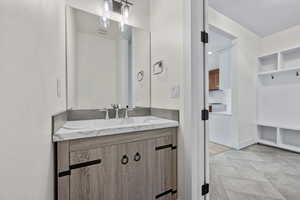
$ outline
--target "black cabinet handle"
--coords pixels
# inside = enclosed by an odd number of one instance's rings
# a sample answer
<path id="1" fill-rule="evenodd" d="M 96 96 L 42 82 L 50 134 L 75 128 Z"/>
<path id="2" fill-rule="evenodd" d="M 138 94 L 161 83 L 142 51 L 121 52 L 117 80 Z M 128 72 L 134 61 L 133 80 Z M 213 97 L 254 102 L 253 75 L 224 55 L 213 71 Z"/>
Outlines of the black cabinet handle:
<path id="1" fill-rule="evenodd" d="M 139 161 L 141 160 L 141 156 L 139 152 L 137 152 L 134 157 L 134 161 L 138 162 Z"/>
<path id="2" fill-rule="evenodd" d="M 128 156 L 126 155 L 124 155 L 121 160 L 121 163 L 124 165 L 128 164 L 129 160 Z"/>

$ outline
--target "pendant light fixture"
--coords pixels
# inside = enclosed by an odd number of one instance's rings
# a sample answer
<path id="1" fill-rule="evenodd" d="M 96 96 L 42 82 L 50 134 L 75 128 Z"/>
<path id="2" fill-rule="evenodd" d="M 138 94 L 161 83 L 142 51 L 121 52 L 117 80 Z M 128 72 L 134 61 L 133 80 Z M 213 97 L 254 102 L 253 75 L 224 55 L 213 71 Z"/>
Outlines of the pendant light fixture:
<path id="1" fill-rule="evenodd" d="M 125 5 L 123 7 L 123 14 L 122 12 L 123 16 L 124 17 L 128 20 L 129 16 L 129 10 L 130 8 L 127 0 L 125 1 Z"/>
<path id="2" fill-rule="evenodd" d="M 109 23 L 111 22 L 109 22 L 111 7 L 110 0 L 103 0 L 103 14 L 100 21 L 101 21 L 101 24 L 105 27 L 103 28 L 107 28 L 109 27 Z"/>
<path id="3" fill-rule="evenodd" d="M 130 10 L 130 6 L 128 5 L 133 5 L 129 2 L 127 1 L 129 0 L 122 0 L 121 2 L 123 3 L 121 12 L 121 16 L 120 27 L 121 31 L 123 32 L 125 28 L 124 26 L 128 23 L 129 14 Z"/>

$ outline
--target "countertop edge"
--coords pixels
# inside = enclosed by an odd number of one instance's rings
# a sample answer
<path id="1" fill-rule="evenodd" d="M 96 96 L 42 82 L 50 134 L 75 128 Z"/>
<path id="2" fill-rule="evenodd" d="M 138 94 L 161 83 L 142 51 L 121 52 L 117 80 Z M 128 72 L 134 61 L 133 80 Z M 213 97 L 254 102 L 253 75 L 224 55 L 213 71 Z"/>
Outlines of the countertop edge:
<path id="1" fill-rule="evenodd" d="M 146 131 L 153 130 L 169 128 L 177 128 L 179 127 L 179 123 L 174 121 L 175 122 L 171 122 L 162 124 L 153 124 L 137 126 L 129 127 L 114 128 L 110 129 L 102 130 L 92 130 L 90 131 L 78 132 L 70 134 L 63 134 L 57 135 L 55 133 L 52 137 L 52 142 L 56 143 L 57 142 L 69 141 L 74 140 L 90 138 L 94 137 L 113 136 L 113 135 L 128 134 L 136 132 Z"/>

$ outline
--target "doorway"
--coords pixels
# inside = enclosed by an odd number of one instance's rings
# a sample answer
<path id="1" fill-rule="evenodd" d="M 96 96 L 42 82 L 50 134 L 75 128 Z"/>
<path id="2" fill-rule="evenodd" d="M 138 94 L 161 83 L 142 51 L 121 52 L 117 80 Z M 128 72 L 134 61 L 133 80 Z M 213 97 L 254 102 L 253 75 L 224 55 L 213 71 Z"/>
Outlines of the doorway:
<path id="1" fill-rule="evenodd" d="M 288 28 L 281 20 L 283 16 L 273 11 L 269 12 L 271 19 L 264 15 L 266 7 L 271 6 L 292 11 L 294 6 L 289 1 L 274 5 L 268 3 L 265 8 L 255 5 L 250 2 L 245 3 L 228 5 L 230 1 L 225 3 L 220 0 L 208 0 L 214 2 L 207 7 L 210 40 L 206 56 L 207 60 L 207 83 L 208 105 L 210 112 L 208 149 L 209 153 L 210 200 L 233 200 L 237 199 L 266 200 L 298 200 L 300 195 L 299 189 L 300 185 L 300 132 L 299 123 L 300 109 L 296 102 L 300 101 L 299 93 L 294 92 L 300 90 L 300 42 L 292 36 L 300 34 L 299 22 Z M 271 30 L 270 23 L 277 21 L 281 23 L 280 30 Z M 251 18 L 251 8 L 260 18 Z M 222 73 L 222 67 L 227 66 L 228 73 Z M 226 78 L 231 81 L 224 82 Z M 284 15 L 290 15 L 286 11 Z M 221 46 L 219 51 L 217 45 Z M 262 22 L 264 26 L 259 26 Z"/>

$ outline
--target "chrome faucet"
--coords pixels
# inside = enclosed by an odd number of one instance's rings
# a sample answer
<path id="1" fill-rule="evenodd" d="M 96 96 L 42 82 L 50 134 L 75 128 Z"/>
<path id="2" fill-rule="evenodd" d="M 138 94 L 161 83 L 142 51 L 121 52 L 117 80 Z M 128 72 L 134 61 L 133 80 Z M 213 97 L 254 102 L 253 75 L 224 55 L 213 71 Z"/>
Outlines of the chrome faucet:
<path id="1" fill-rule="evenodd" d="M 101 109 L 98 111 L 105 112 L 105 119 L 107 119 L 108 121 L 109 117 L 109 109 L 105 108 L 103 109 Z"/>
<path id="2" fill-rule="evenodd" d="M 131 106 L 131 107 L 128 105 L 126 105 L 125 110 L 125 118 L 129 118 L 128 113 L 128 111 L 133 111 L 135 107 L 136 106 Z"/>
<path id="3" fill-rule="evenodd" d="M 120 105 L 118 104 L 113 104 L 111 105 L 112 107 L 115 111 L 115 118 L 118 119 L 119 117 L 119 113 Z"/>
<path id="4" fill-rule="evenodd" d="M 126 105 L 125 112 L 125 117 L 127 120 L 128 117 L 128 113 L 129 107 L 130 106 Z"/>

